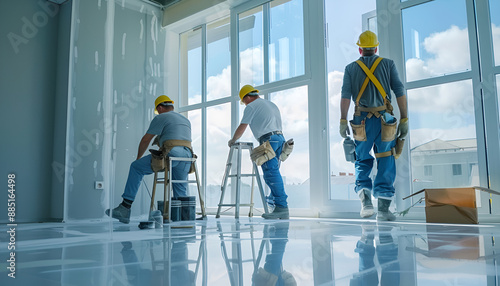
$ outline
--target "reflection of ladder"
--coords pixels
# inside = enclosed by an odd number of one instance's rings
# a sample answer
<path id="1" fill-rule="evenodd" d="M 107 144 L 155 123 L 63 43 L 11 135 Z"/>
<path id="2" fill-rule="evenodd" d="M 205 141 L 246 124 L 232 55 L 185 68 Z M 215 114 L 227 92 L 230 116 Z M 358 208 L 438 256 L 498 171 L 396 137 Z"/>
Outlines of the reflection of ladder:
<path id="1" fill-rule="evenodd" d="M 243 263 L 252 262 L 254 267 L 256 267 L 256 259 L 254 241 L 254 230 L 253 225 L 246 229 L 241 229 L 239 221 L 231 224 L 231 229 L 230 233 L 223 231 L 220 221 L 217 221 L 217 232 L 218 230 L 221 246 L 221 251 L 228 273 L 229 280 L 231 286 L 240 286 L 244 285 L 244 270 Z M 241 233 L 249 232 L 250 236 L 250 240 L 241 238 Z M 244 247 L 242 248 L 242 242 L 250 242 L 252 248 Z M 244 254 L 248 254 L 248 251 L 251 251 L 252 258 L 243 259 Z M 228 246 L 230 246 L 230 250 L 228 253 Z M 227 241 L 229 245 L 225 245 Z"/>
<path id="2" fill-rule="evenodd" d="M 216 218 L 220 218 L 221 207 L 224 206 L 235 207 L 235 218 L 239 218 L 239 206 L 250 206 L 249 217 L 253 216 L 253 196 L 254 178 L 256 178 L 258 187 L 260 192 L 265 213 L 268 213 L 268 210 L 264 192 L 260 178 L 260 177 L 256 163 L 252 161 L 253 166 L 253 170 L 251 174 L 241 174 L 241 159 L 242 149 L 248 149 L 251 154 L 253 147 L 253 143 L 249 142 L 237 142 L 231 146 L 221 187 L 221 195 L 217 213 Z M 249 204 L 240 204 L 241 177 L 252 177 L 251 199 Z M 231 177 L 236 178 L 235 204 L 223 204 L 223 202 L 227 184 L 227 180 Z M 233 155 L 236 150 L 237 152 L 237 157 L 236 174 L 229 174 L 232 167 L 232 163 Z"/>

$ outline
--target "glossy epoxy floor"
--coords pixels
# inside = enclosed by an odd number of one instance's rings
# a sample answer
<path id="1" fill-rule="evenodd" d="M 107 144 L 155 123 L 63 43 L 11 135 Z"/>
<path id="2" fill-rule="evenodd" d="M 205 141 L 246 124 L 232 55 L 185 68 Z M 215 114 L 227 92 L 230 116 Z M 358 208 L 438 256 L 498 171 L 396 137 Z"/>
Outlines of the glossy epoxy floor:
<path id="1" fill-rule="evenodd" d="M 224 217 L 219 220 L 210 215 L 206 221 L 186 222 L 177 222 L 160 229 L 140 230 L 135 221 L 127 225 L 114 221 L 79 223 L 61 223 L 21 224 L 16 227 L 16 279 L 10 279 L 7 261 L 9 257 L 7 225 L 0 226 L 0 285 L 229 285 L 454 285 L 499 285 L 500 268 L 498 262 L 500 250 L 494 239 L 500 235 L 500 224 L 464 225 L 442 225 L 411 222 L 394 222 L 378 223 L 374 220 L 292 219 L 285 221 L 269 221 L 258 218 L 240 218 Z"/>

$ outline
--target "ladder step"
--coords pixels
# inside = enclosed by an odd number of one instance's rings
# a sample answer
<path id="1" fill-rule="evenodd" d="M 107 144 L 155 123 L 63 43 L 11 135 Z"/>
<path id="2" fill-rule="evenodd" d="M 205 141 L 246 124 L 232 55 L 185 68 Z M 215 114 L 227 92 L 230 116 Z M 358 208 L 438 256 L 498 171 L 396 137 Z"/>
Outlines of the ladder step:
<path id="1" fill-rule="evenodd" d="M 195 180 L 172 180 L 172 183 L 197 183 L 197 181 Z M 158 184 L 163 183 L 166 181 L 162 179 L 157 179 L 156 183 Z"/>
<path id="2" fill-rule="evenodd" d="M 254 177 L 257 175 L 255 174 L 240 174 L 239 177 Z M 227 177 L 238 177 L 238 175 L 236 174 L 232 174 L 234 175 L 230 175 Z"/>
<path id="3" fill-rule="evenodd" d="M 234 207 L 237 205 L 235 204 L 220 204 L 217 206 L 230 206 Z M 240 208 L 242 206 L 254 206 L 253 202 L 252 204 L 239 204 Z"/>

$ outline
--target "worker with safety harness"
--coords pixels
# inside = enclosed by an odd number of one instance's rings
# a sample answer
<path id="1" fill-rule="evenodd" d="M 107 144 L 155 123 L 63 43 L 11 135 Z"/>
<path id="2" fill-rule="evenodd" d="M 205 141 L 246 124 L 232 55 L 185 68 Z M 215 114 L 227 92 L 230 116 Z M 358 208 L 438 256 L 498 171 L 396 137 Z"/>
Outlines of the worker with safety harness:
<path id="1" fill-rule="evenodd" d="M 374 215 L 374 210 L 371 198 L 373 189 L 373 196 L 378 199 L 378 205 L 377 220 L 388 221 L 394 221 L 396 216 L 388 209 L 395 194 L 394 184 L 396 173 L 395 161 L 401 152 L 403 143 L 408 131 L 407 103 L 403 85 L 399 78 L 394 62 L 389 59 L 380 57 L 376 55 L 378 43 L 377 35 L 370 31 L 365 31 L 360 35 L 357 43 L 361 57 L 356 61 L 346 66 L 344 76 L 341 97 L 340 135 L 346 139 L 350 133 L 347 122 L 347 115 L 351 100 L 355 101 L 355 110 L 353 118 L 350 122 L 355 140 L 355 152 L 356 156 L 355 167 L 356 180 L 355 191 L 359 196 L 362 206 L 360 213 L 361 217 L 365 218 Z M 401 117 L 399 124 L 394 116 L 390 93 L 391 88 L 395 95 Z M 372 147 L 377 161 L 377 173 L 373 183 L 370 177 L 374 159 L 370 154 Z"/>
<path id="2" fill-rule="evenodd" d="M 288 156 L 292 149 L 293 143 L 292 139 L 286 142 L 282 132 L 282 123 L 280 111 L 274 103 L 268 100 L 260 98 L 257 89 L 250 85 L 246 85 L 241 88 L 239 93 L 240 103 L 246 105 L 240 124 L 235 131 L 233 137 L 227 142 L 230 148 L 243 134 L 249 124 L 254 137 L 259 141 L 260 146 L 254 149 L 251 154 L 252 160 L 262 167 L 265 182 L 269 187 L 274 198 L 275 207 L 272 213 L 266 213 L 261 216 L 266 219 L 289 219 L 289 212 L 283 180 L 279 170 L 280 166 L 280 161 L 284 161 Z"/>
<path id="3" fill-rule="evenodd" d="M 155 116 L 151 122 L 146 134 L 141 139 L 138 150 L 137 159 L 131 164 L 128 177 L 122 197 L 123 199 L 122 203 L 112 210 L 106 210 L 106 214 L 109 215 L 123 223 L 130 223 L 131 206 L 135 198 L 144 175 L 149 175 L 156 171 L 160 171 L 166 168 L 171 168 L 172 180 L 187 180 L 188 174 L 191 170 L 192 162 L 174 161 L 171 166 L 165 166 L 166 156 L 175 157 L 193 158 L 193 154 L 191 143 L 191 123 L 186 117 L 174 111 L 174 101 L 165 95 L 161 95 L 155 101 Z M 187 195 L 186 187 L 187 183 L 174 183 L 173 188 L 174 198 L 183 197 Z M 157 138 L 154 140 L 160 147 L 160 153 L 156 155 L 149 154 L 143 157 L 144 154 L 156 134 Z"/>

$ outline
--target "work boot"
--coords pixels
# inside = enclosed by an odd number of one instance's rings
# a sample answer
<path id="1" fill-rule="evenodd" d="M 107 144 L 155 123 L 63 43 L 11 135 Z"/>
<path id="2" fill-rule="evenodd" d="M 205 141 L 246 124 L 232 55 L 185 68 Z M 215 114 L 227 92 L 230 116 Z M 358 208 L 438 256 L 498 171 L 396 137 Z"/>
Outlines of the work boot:
<path id="1" fill-rule="evenodd" d="M 275 207 L 272 213 L 266 213 L 262 214 L 262 217 L 266 219 L 289 219 L 289 211 L 288 207 L 284 207 L 276 206 Z"/>
<path id="2" fill-rule="evenodd" d="M 361 200 L 362 208 L 360 212 L 360 216 L 363 218 L 367 218 L 370 217 L 374 214 L 374 210 L 373 205 L 371 199 L 371 194 L 370 190 L 366 189 L 361 189 L 358 193 L 360 200 Z"/>
<path id="3" fill-rule="evenodd" d="M 130 218 L 131 210 L 125 207 L 121 204 L 120 205 L 112 210 L 112 214 L 111 217 L 117 219 L 121 222 L 127 224 L 130 222 Z M 110 216 L 110 209 L 108 209 L 105 211 L 106 215 Z"/>
<path id="4" fill-rule="evenodd" d="M 391 205 L 391 200 L 383 199 L 379 198 L 378 201 L 378 207 L 377 220 L 380 221 L 392 221 L 396 220 L 396 219 L 395 215 L 389 210 L 390 203 Z"/>

